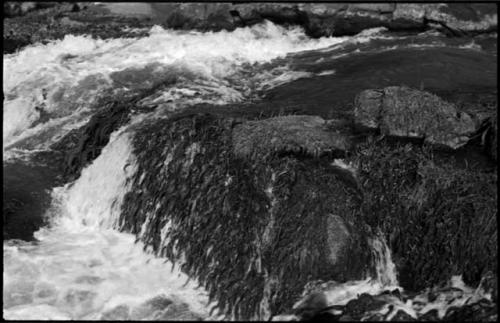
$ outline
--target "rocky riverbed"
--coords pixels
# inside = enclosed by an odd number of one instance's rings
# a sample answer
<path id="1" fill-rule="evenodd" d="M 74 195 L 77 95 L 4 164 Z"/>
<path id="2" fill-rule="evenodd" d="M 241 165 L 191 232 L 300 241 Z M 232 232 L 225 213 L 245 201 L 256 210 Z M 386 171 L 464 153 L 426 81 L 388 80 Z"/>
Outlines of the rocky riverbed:
<path id="1" fill-rule="evenodd" d="M 138 4 L 50 3 L 39 5 L 6 3 L 4 29 L 4 305 L 5 318 L 122 319 L 423 320 L 497 320 L 497 33 L 496 5 L 486 4 L 400 4 L 172 3 Z"/>

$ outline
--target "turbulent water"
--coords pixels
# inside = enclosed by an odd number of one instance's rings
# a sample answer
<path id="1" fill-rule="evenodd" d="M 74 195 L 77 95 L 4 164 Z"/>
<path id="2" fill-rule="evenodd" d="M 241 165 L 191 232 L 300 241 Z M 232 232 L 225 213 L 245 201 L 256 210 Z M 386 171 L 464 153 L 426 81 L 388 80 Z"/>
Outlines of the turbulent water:
<path id="1" fill-rule="evenodd" d="M 149 38 L 97 40 L 89 37 L 68 35 L 63 40 L 29 46 L 17 53 L 4 56 L 4 121 L 3 139 L 4 163 L 47 149 L 70 131 L 83 125 L 100 107 L 99 100 L 108 96 L 122 96 L 149 88 L 157 89 L 139 102 L 146 110 L 133 117 L 129 124 L 114 132 L 98 158 L 85 168 L 77 180 L 51 190 L 52 204 L 46 215 L 49 224 L 35 232 L 36 241 L 4 240 L 4 319 L 217 319 L 222 317 L 211 315 L 207 292 L 166 259 L 155 257 L 131 234 L 119 232 L 119 216 L 124 196 L 130 189 L 130 178 L 136 173 L 136 162 L 131 142 L 136 127 L 149 118 L 157 118 L 196 103 L 222 104 L 256 100 L 269 90 L 297 79 L 333 75 L 337 72 L 328 64 L 321 70 L 294 69 L 292 65 L 325 61 L 330 63 L 342 57 L 360 53 L 351 46 L 392 39 L 381 29 L 371 30 L 352 37 L 309 39 L 300 28 L 284 28 L 268 23 L 235 30 L 207 33 L 165 30 L 159 27 L 151 28 Z M 362 293 L 379 294 L 385 290 L 398 288 L 397 274 L 388 248 L 382 239 L 375 239 L 371 243 L 377 264 L 377 276 L 325 288 L 329 305 L 343 305 Z M 425 312 L 411 304 L 392 302 L 416 318 L 416 311 Z M 407 47 L 442 46 L 432 38 L 425 44 L 401 43 Z M 362 50 L 379 51 L 394 49 L 397 43 Z M 444 308 L 443 301 L 424 306 Z M 461 286 L 470 296 L 475 292 Z M 457 276 L 453 284 L 460 284 Z"/>

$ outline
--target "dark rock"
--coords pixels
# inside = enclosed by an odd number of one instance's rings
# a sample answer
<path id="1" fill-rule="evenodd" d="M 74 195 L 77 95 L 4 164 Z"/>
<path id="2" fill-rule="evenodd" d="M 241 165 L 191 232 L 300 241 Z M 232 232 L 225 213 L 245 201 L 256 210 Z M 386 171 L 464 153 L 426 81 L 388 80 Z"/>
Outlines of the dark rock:
<path id="1" fill-rule="evenodd" d="M 360 93 L 355 100 L 355 123 L 360 127 L 375 129 L 380 129 L 382 134 L 397 137 L 422 139 L 426 142 L 438 146 L 442 146 L 452 149 L 456 149 L 466 144 L 476 129 L 476 124 L 468 114 L 458 112 L 453 104 L 449 103 L 430 93 L 405 87 L 388 87 L 381 90 L 367 90 Z"/>
<path id="2" fill-rule="evenodd" d="M 380 300 L 373 296 L 365 293 L 363 293 L 356 299 L 349 301 L 346 305 L 345 313 L 351 317 L 356 320 L 360 320 L 365 314 L 371 311 L 375 311 L 379 309 L 386 304 L 384 300 Z"/>
<path id="3" fill-rule="evenodd" d="M 300 3 L 296 4 L 284 3 L 244 3 L 240 4 L 153 4 L 153 13 L 158 19 L 162 18 L 167 23 L 167 27 L 208 29 L 231 29 L 243 25 L 250 25 L 261 22 L 266 19 L 278 24 L 302 26 L 311 37 L 353 35 L 367 28 L 380 27 L 386 27 L 392 30 L 411 30 L 420 31 L 430 28 L 434 28 L 458 36 L 463 35 L 467 32 L 487 32 L 497 29 L 496 10 L 494 5 L 487 7 L 474 4 L 455 4 L 451 5 L 441 4 L 354 4 L 331 3 L 323 4 Z M 218 16 L 218 21 L 209 22 L 209 16 Z"/>
<path id="4" fill-rule="evenodd" d="M 385 27 L 393 31 L 419 31 L 434 28 L 452 36 L 460 36 L 495 31 L 497 27 L 496 8 L 494 4 L 364 4 L 258 3 L 245 4 L 213 3 L 158 3 L 146 4 L 152 8 L 142 16 L 111 11 L 105 6 L 92 4 L 82 5 L 75 3 L 59 3 L 9 2 L 3 5 L 8 17 L 4 22 L 4 29 L 16 30 L 16 41 L 6 41 L 7 35 L 4 31 L 4 41 L 8 46 L 4 46 L 4 53 L 9 53 L 23 45 L 23 39 L 29 43 L 63 38 L 67 34 L 88 34 L 101 38 L 138 36 L 124 31 L 122 27 L 151 27 L 156 24 L 160 24 L 167 28 L 207 30 L 217 31 L 223 29 L 229 30 L 262 22 L 266 19 L 278 24 L 302 26 L 308 35 L 313 37 L 353 35 L 365 29 L 375 27 Z M 83 23 L 83 25 L 58 24 L 56 20 L 64 16 Z M 20 46 L 12 46 L 14 42 Z"/>
<path id="5" fill-rule="evenodd" d="M 477 285 L 483 274 L 489 270 L 496 271 L 497 239 L 496 233 L 497 195 L 497 184 L 496 172 L 482 172 L 471 167 L 461 169 L 449 164 L 438 165 L 438 161 L 428 149 L 407 145 L 390 146 L 385 141 L 371 142 L 358 145 L 359 154 L 354 162 L 359 170 L 359 182 L 363 192 L 362 216 L 369 225 L 380 228 L 384 232 L 395 263 L 397 264 L 399 285 L 408 290 L 419 290 L 447 280 L 456 272 L 462 273 L 464 282 L 472 286 Z"/>
<path id="6" fill-rule="evenodd" d="M 313 156 L 319 156 L 325 153 L 332 152 L 340 152 L 344 153 L 352 147 L 349 138 L 345 135 L 326 130 L 325 120 L 320 117 L 314 116 L 283 116 L 256 121 L 249 121 L 239 125 L 234 128 L 233 141 L 234 150 L 236 155 L 241 157 L 250 156 L 254 154 L 265 154 L 271 152 L 290 152 Z"/>
<path id="7" fill-rule="evenodd" d="M 4 9 L 4 13 L 6 17 L 12 17 L 24 15 L 28 12 L 33 10 L 37 7 L 35 2 L 10 2 L 8 1 L 3 3 Z"/>
<path id="8" fill-rule="evenodd" d="M 272 313 L 283 313 L 292 308 L 307 282 L 317 279 L 343 281 L 362 278 L 371 260 L 364 225 L 346 214 L 358 203 L 352 190 L 334 173 L 329 171 L 331 160 L 304 158 L 300 156 L 268 154 L 256 159 L 240 158 L 234 154 L 232 144 L 236 130 L 234 119 L 214 115 L 194 113 L 174 115 L 169 120 L 158 120 L 138 128 L 133 144 L 138 163 L 137 175 L 132 184 L 133 190 L 124 197 L 122 220 L 124 230 L 139 233 L 149 211 L 154 214 L 144 228 L 143 241 L 159 254 L 176 260 L 180 251 L 187 255 L 182 269 L 208 289 L 211 299 L 218 300 L 218 309 L 236 313 L 236 318 L 250 318 L 256 315 L 265 320 L 267 316 L 259 311 L 261 302 Z M 169 243 L 162 247 L 160 229 L 169 220 L 176 224 L 170 228 Z"/>
<path id="9" fill-rule="evenodd" d="M 492 298 L 492 301 L 496 303 L 497 302 L 498 292 L 498 286 L 497 275 L 490 271 L 489 271 L 482 277 L 476 292 L 490 294 Z"/>
<path id="10" fill-rule="evenodd" d="M 326 297 L 324 293 L 318 292 L 319 293 L 314 293 L 306 297 L 294 310 L 294 314 L 300 316 L 302 320 L 308 320 L 316 316 L 320 311 L 328 306 Z"/>
<path id="11" fill-rule="evenodd" d="M 415 321 L 417 320 L 403 310 L 398 310 L 396 314 L 392 317 L 390 321 L 394 321 L 398 322 L 403 321 Z"/>
<path id="12" fill-rule="evenodd" d="M 498 121 L 496 113 L 491 117 L 487 121 L 487 129 L 483 135 L 483 143 L 485 147 L 487 153 L 493 160 L 497 161 L 498 145 L 497 141 L 498 129 Z"/>
<path id="13" fill-rule="evenodd" d="M 336 322 L 338 317 L 335 315 L 331 313 L 327 312 L 322 312 L 313 316 L 311 319 L 312 322 Z M 302 320 L 306 320 L 305 317 L 304 319 L 300 319 Z"/>
<path id="14" fill-rule="evenodd" d="M 482 321 L 496 321 L 497 315 L 497 305 L 487 300 L 484 299 L 476 303 L 465 305 L 461 307 L 452 307 L 448 309 L 443 319 L 445 321 L 459 322 Z"/>
<path id="15" fill-rule="evenodd" d="M 42 163 L 37 163 L 34 158 L 30 164 L 20 160 L 3 162 L 3 204 L 2 208 L 3 218 L 3 231 L 4 239 L 20 239 L 29 241 L 34 239 L 33 233 L 47 223 L 43 216 L 45 212 L 49 207 L 51 199 L 50 193 L 51 189 L 61 183 L 58 177 L 58 171 L 57 167 L 49 166 Z M 51 162 L 57 165 L 57 159 L 51 156 Z"/>
<path id="16" fill-rule="evenodd" d="M 365 90 L 358 94 L 355 99 L 355 107 L 354 111 L 355 125 L 359 130 L 372 130 L 380 128 L 380 120 L 384 94 L 384 90 Z"/>
<path id="17" fill-rule="evenodd" d="M 432 309 L 423 314 L 424 315 L 419 316 L 419 320 L 424 321 L 438 321 L 439 319 L 438 310 L 436 309 Z"/>
<path id="18" fill-rule="evenodd" d="M 129 120 L 130 105 L 120 101 L 112 102 L 95 114 L 87 124 L 78 130 L 78 136 L 73 131 L 61 139 L 61 142 L 67 142 L 67 147 L 57 147 L 66 153 L 64 171 L 65 177 L 69 180 L 73 180 L 79 177 L 81 170 L 92 161 L 98 157 L 103 147 L 109 142 L 109 138 L 112 132 L 116 130 L 123 125 Z M 68 137 L 77 140 L 77 144 L 67 139 Z M 57 142 L 53 147 L 60 146 Z"/>

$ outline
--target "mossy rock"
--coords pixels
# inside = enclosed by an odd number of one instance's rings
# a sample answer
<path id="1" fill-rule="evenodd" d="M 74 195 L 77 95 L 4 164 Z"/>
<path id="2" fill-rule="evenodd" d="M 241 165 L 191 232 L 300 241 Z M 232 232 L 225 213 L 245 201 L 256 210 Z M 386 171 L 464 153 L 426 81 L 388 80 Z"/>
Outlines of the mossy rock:
<path id="1" fill-rule="evenodd" d="M 159 255 L 168 257 L 177 263 L 183 254 L 182 270 L 195 279 L 209 291 L 210 298 L 218 301 L 218 309 L 225 314 L 234 313 L 236 318 L 268 318 L 272 315 L 290 310 L 301 294 L 306 283 L 318 279 L 344 281 L 363 278 L 371 268 L 371 256 L 367 241 L 368 229 L 354 213 L 359 201 L 355 191 L 331 170 L 331 159 L 289 155 L 262 154 L 260 159 L 240 158 L 233 146 L 235 128 L 234 119 L 202 113 L 184 113 L 167 119 L 153 121 L 140 127 L 134 136 L 134 152 L 137 157 L 138 170 L 132 184 L 133 190 L 126 195 L 122 209 L 122 229 L 133 232 Z M 312 126 L 316 126 L 320 121 L 313 118 Z M 289 125 L 285 120 L 280 126 Z"/>
<path id="2" fill-rule="evenodd" d="M 466 284 L 477 285 L 484 274 L 489 271 L 497 272 L 497 183 L 496 172 L 486 172 L 469 167 L 464 169 L 445 164 L 439 164 L 428 147 L 421 148 L 410 145 L 391 147 L 384 141 L 366 143 L 359 146 L 359 150 L 355 157 L 359 171 L 359 180 L 363 194 L 362 217 L 373 227 L 377 227 L 385 234 L 399 273 L 399 282 L 405 289 L 418 290 L 446 281 L 453 275 L 462 275 Z"/>
<path id="3" fill-rule="evenodd" d="M 260 155 L 267 154 L 271 152 L 286 153 L 293 153 L 314 156 L 319 156 L 326 153 L 336 152 L 340 152 L 344 153 L 352 148 L 352 143 L 347 135 L 328 129 L 326 121 L 318 116 L 291 115 L 287 116 L 282 116 L 256 121 L 249 121 L 236 126 L 233 132 L 233 141 L 234 151 L 237 156 L 246 157 L 254 155 Z"/>
<path id="4" fill-rule="evenodd" d="M 359 128 L 378 129 L 383 135 L 405 138 L 420 139 L 436 147 L 443 147 L 451 149 L 456 149 L 467 144 L 471 136 L 476 130 L 476 124 L 469 114 L 458 112 L 454 104 L 445 101 L 431 93 L 404 87 L 391 86 L 380 90 L 365 90 L 358 95 L 355 100 L 355 123 Z"/>

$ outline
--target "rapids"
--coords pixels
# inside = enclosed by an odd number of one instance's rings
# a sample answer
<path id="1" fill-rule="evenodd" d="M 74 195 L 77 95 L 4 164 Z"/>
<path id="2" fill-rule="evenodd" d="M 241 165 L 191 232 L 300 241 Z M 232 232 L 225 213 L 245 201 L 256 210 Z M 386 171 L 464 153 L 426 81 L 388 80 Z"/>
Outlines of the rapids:
<path id="1" fill-rule="evenodd" d="M 3 89 L 4 93 L 3 149 L 4 163 L 37 163 L 31 157 L 37 153 L 51 150 L 51 146 L 73 130 L 80 128 L 102 107 L 103 100 L 133 95 L 147 89 L 154 89 L 138 103 L 147 109 L 136 112 L 128 123 L 112 133 L 109 142 L 92 162 L 84 167 L 79 178 L 72 182 L 50 188 L 50 208 L 43 211 L 46 224 L 34 232 L 34 241 L 4 240 L 3 311 L 5 319 L 43 320 L 63 319 L 160 320 L 231 319 L 231 317 L 210 313 L 213 305 L 206 289 L 181 271 L 182 260 L 175 265 L 168 259 L 158 256 L 140 239 L 148 227 L 148 217 L 137 236 L 122 231 L 121 214 L 126 194 L 131 191 L 138 167 L 133 145 L 133 140 L 137 130 L 155 120 L 168 117 L 168 113 L 202 103 L 217 106 L 257 101 L 266 98 L 278 106 L 295 104 L 279 98 L 290 94 L 285 87 L 295 81 L 324 83 L 336 82 L 339 75 L 350 74 L 347 65 L 336 65 L 341 61 L 364 55 L 375 55 L 389 51 L 449 47 L 473 55 L 480 50 L 476 44 L 461 42 L 449 43 L 435 35 L 405 36 L 392 36 L 383 28 L 372 29 L 351 37 L 309 39 L 300 28 L 285 28 L 268 22 L 251 27 L 239 28 L 234 31 L 198 32 L 166 30 L 156 26 L 151 29 L 147 38 L 100 40 L 85 36 L 67 35 L 63 40 L 29 46 L 14 54 L 4 55 Z M 378 295 L 387 290 L 403 290 L 398 284 L 396 268 L 389 248 L 382 237 L 370 239 L 376 273 L 361 280 L 326 283 L 317 288 L 326 296 L 327 306 L 345 305 L 363 293 Z M 465 286 L 457 276 L 452 279 L 451 287 L 461 289 L 466 296 L 454 303 L 445 297 L 432 301 L 421 297 L 419 308 L 415 309 L 415 299 L 403 302 L 392 299 L 388 302 L 414 317 L 431 309 L 438 309 L 440 319 L 449 306 L 464 305 L 468 298 L 483 296 L 482 291 Z M 307 303 L 309 291 L 305 291 L 294 307 Z M 162 238 L 168 240 L 169 229 L 167 224 L 161 231 Z M 269 309 L 263 308 L 266 318 L 270 318 Z M 292 86 L 294 96 L 301 96 Z M 293 317 L 277 315 L 274 319 Z M 273 187 L 268 192 L 272 197 Z"/>

